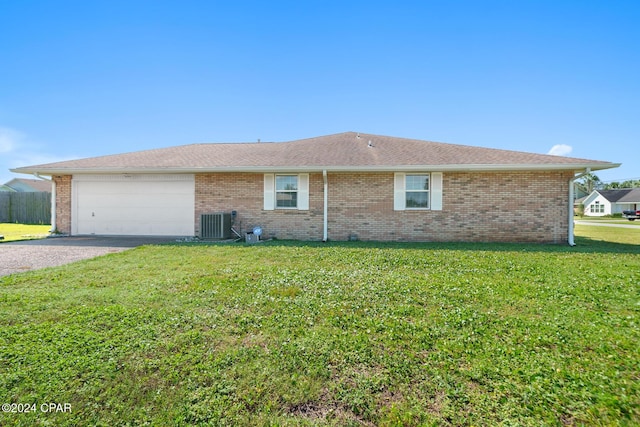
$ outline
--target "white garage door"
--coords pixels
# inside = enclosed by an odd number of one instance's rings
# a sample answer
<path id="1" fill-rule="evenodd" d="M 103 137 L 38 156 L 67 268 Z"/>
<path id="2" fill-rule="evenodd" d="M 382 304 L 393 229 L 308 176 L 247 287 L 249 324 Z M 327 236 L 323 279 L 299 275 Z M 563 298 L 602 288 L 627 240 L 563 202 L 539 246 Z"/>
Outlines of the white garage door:
<path id="1" fill-rule="evenodd" d="M 192 236 L 194 232 L 194 215 L 195 195 L 194 174 L 167 175 L 155 174 L 135 175 L 74 175 L 72 182 L 72 234 L 120 235 L 149 235 Z"/>

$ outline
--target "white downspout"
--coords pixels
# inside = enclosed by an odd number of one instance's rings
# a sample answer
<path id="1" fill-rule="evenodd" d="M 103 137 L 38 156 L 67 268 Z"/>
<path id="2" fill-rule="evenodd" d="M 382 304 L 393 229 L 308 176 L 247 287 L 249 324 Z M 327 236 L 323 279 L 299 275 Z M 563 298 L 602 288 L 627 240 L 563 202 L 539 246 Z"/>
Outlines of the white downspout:
<path id="1" fill-rule="evenodd" d="M 56 231 L 56 184 L 53 178 L 49 179 L 41 176 L 37 173 L 33 174 L 38 178 L 46 181 L 50 181 L 52 183 L 51 206 L 51 225 L 50 232 L 53 233 Z"/>
<path id="2" fill-rule="evenodd" d="M 569 181 L 569 206 L 568 221 L 569 219 L 568 228 L 568 244 L 571 246 L 575 246 L 574 237 L 574 184 L 575 180 L 580 178 L 590 173 L 592 169 L 588 168 L 584 172 L 574 176 Z"/>
<path id="3" fill-rule="evenodd" d="M 324 195 L 323 214 L 323 242 L 327 242 L 328 238 L 328 181 L 326 168 L 323 172 Z"/>

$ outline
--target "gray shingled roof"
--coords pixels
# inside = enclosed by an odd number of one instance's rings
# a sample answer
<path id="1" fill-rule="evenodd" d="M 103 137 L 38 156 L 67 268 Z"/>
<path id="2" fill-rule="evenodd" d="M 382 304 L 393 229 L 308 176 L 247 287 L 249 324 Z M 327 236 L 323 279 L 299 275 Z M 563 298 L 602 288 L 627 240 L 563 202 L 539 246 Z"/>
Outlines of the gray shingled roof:
<path id="1" fill-rule="evenodd" d="M 15 178 L 4 184 L 8 187 L 12 189 L 17 192 L 52 192 L 52 185 L 51 181 L 47 181 L 38 179 Z"/>
<path id="2" fill-rule="evenodd" d="M 602 196 L 610 202 L 615 203 L 640 203 L 640 188 L 633 188 L 631 189 L 623 189 L 601 190 L 597 190 Z"/>
<path id="3" fill-rule="evenodd" d="M 268 171 L 275 170 L 310 171 L 326 169 L 332 171 L 345 171 L 368 170 L 373 171 L 400 170 L 583 170 L 588 167 L 594 170 L 612 168 L 620 165 L 608 162 L 452 144 L 394 137 L 348 132 L 337 134 L 287 142 L 271 143 L 215 143 L 186 145 L 135 152 L 22 167 L 12 171 L 26 173 L 57 174 L 84 173 L 183 172 L 236 171 Z"/>

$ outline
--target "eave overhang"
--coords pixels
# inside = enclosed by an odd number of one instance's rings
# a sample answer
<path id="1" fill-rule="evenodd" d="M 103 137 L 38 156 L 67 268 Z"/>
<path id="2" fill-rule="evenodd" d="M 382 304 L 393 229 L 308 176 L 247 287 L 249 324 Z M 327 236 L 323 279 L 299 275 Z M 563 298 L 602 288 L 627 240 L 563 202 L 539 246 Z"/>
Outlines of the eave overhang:
<path id="1" fill-rule="evenodd" d="M 422 171 L 455 172 L 495 172 L 518 171 L 568 171 L 581 172 L 587 169 L 594 171 L 620 167 L 620 163 L 599 163 L 571 163 L 543 164 L 462 164 L 440 165 L 375 165 L 371 166 L 327 165 L 297 166 L 286 165 L 252 166 L 218 166 L 209 168 L 205 167 L 140 167 L 118 168 L 45 168 L 22 167 L 11 169 L 12 172 L 19 173 L 51 176 L 58 175 L 91 174 L 137 174 L 224 173 L 240 172 L 247 173 L 267 173 L 284 172 L 295 173 L 350 172 L 415 172 Z"/>

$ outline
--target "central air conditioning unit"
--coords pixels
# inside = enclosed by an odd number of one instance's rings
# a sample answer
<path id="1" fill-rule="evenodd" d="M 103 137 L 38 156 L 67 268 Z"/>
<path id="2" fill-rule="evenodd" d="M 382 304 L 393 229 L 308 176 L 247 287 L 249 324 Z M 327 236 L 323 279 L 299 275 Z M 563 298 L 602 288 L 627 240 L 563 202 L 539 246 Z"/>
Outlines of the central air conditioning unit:
<path id="1" fill-rule="evenodd" d="M 208 214 L 201 214 L 200 229 L 200 238 L 205 239 L 227 239 L 231 238 L 232 232 L 231 228 L 232 224 L 231 213 L 210 213 Z"/>

